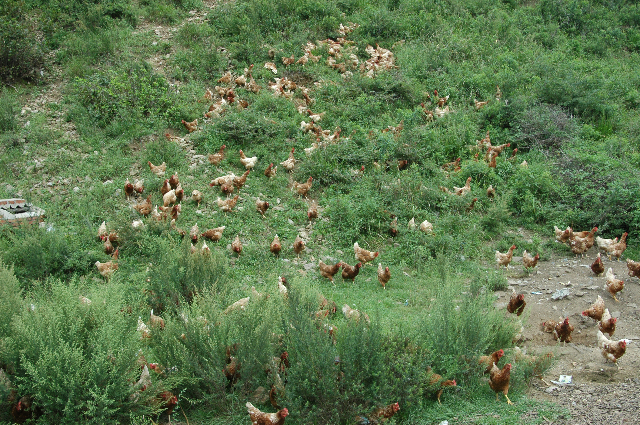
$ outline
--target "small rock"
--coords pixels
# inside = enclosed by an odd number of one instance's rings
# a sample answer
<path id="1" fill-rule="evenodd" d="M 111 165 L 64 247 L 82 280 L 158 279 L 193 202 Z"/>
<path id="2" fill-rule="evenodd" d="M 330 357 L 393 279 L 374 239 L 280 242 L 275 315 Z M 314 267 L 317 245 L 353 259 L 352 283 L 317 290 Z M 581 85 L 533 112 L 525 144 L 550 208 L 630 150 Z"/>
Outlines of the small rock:
<path id="1" fill-rule="evenodd" d="M 556 391 L 558 391 L 561 389 L 557 386 L 552 386 L 545 389 L 545 391 L 546 393 L 551 394 Z"/>
<path id="2" fill-rule="evenodd" d="M 577 297 L 582 297 L 586 294 L 583 292 L 576 292 L 574 295 Z"/>
<path id="3" fill-rule="evenodd" d="M 73 188 L 73 191 L 76 193 L 81 190 L 80 189 L 80 188 L 76 186 L 76 187 Z"/>

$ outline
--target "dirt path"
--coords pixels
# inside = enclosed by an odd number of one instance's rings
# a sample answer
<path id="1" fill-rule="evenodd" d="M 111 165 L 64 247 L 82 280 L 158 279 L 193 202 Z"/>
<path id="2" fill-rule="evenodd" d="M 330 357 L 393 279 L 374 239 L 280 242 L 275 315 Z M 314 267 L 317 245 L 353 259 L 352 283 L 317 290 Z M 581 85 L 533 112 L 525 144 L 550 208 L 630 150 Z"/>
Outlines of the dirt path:
<path id="1" fill-rule="evenodd" d="M 505 308 L 511 294 L 511 288 L 526 295 L 527 304 L 524 316 L 524 329 L 522 346 L 531 354 L 554 353 L 555 363 L 544 375 L 544 381 L 535 379 L 527 395 L 535 399 L 554 402 L 569 410 L 571 417 L 557 420 L 554 424 L 637 423 L 634 417 L 640 409 L 640 351 L 638 345 L 640 341 L 640 279 L 629 277 L 625 261 L 610 261 L 603 256 L 604 269 L 611 267 L 617 278 L 624 280 L 626 288 L 618 294 L 619 303 L 604 289 L 605 276 L 596 277 L 589 267 L 597 255 L 596 248 L 592 248 L 583 259 L 577 258 L 568 250 L 565 256 L 554 256 L 549 261 L 539 262 L 537 269 L 528 276 L 520 272 L 521 258 L 514 258 L 515 268 L 506 272 L 510 288 L 504 292 L 498 292 L 497 307 Z M 610 362 L 606 363 L 596 343 L 596 324 L 594 320 L 581 315 L 596 299 L 598 295 L 602 297 L 612 316 L 618 318 L 615 334 L 611 339 L 631 339 L 625 354 L 619 361 L 619 368 Z M 565 345 L 556 342 L 550 334 L 542 331 L 541 323 L 548 320 L 556 320 L 566 317 L 574 327 L 573 341 Z M 558 381 L 560 375 L 572 375 L 572 385 L 558 385 L 551 381 Z M 565 299 L 553 300 L 552 296 L 556 291 L 565 289 L 570 293 Z"/>

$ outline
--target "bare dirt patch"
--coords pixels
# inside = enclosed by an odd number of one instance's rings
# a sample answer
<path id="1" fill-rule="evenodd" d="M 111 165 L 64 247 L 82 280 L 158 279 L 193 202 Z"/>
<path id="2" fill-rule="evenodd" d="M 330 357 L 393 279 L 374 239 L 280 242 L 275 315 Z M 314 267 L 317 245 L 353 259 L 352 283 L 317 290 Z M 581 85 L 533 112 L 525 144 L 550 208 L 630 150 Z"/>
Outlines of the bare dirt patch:
<path id="1" fill-rule="evenodd" d="M 640 351 L 638 346 L 640 342 L 640 279 L 629 277 L 625 261 L 611 261 L 603 257 L 605 268 L 611 267 L 617 277 L 625 281 L 625 289 L 616 296 L 621 300 L 617 303 L 604 288 L 605 276 L 596 277 L 589 267 L 598 253 L 593 247 L 584 258 L 577 258 L 568 250 L 565 256 L 554 255 L 550 260 L 538 262 L 537 270 L 528 275 L 520 271 L 521 258 L 514 258 L 515 268 L 506 272 L 510 288 L 504 292 L 498 292 L 497 307 L 505 308 L 513 290 L 526 296 L 527 305 L 523 317 L 524 330 L 522 346 L 531 354 L 553 353 L 555 360 L 553 365 L 544 375 L 542 380 L 535 379 L 527 395 L 534 399 L 554 402 L 569 410 L 572 418 L 561 418 L 553 424 L 634 423 L 629 412 L 637 412 L 640 406 Z M 596 299 L 599 294 L 612 315 L 619 319 L 613 339 L 631 339 L 625 354 L 619 361 L 619 367 L 605 360 L 597 346 L 596 337 L 597 327 L 594 320 L 581 315 Z M 541 325 L 543 321 L 567 318 L 575 328 L 572 343 L 565 344 L 556 342 L 551 334 L 542 331 Z M 572 385 L 558 385 L 551 381 L 558 381 L 560 375 L 572 375 Z M 553 300 L 552 295 L 563 288 L 570 293 L 565 299 Z"/>

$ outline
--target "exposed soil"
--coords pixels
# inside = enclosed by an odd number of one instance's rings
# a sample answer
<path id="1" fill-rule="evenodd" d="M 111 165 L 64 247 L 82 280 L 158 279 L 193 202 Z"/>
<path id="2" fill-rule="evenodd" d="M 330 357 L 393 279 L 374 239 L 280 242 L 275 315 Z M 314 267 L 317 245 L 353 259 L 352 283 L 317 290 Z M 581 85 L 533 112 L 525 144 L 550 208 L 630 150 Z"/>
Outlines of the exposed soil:
<path id="1" fill-rule="evenodd" d="M 510 286 L 506 292 L 498 292 L 497 307 L 505 308 L 513 290 L 525 294 L 527 303 L 523 319 L 524 327 L 522 347 L 530 354 L 554 353 L 555 362 L 540 380 L 534 379 L 527 395 L 534 399 L 557 403 L 570 412 L 570 417 L 562 417 L 550 424 L 637 423 L 635 417 L 640 408 L 640 351 L 638 347 L 640 340 L 640 279 L 628 277 L 625 257 L 620 261 L 610 261 L 603 255 L 604 269 L 611 267 L 617 278 L 624 280 L 626 288 L 616 296 L 620 301 L 616 302 L 604 287 L 605 275 L 597 277 L 589 268 L 598 253 L 593 247 L 584 258 L 576 258 L 568 249 L 565 256 L 554 255 L 550 260 L 539 262 L 535 270 L 528 275 L 520 272 L 521 258 L 513 257 L 512 268 L 505 272 Z M 618 318 L 615 334 L 610 339 L 628 339 L 633 341 L 627 346 L 626 354 L 618 360 L 618 366 L 606 361 L 597 345 L 596 335 L 597 329 L 596 322 L 592 319 L 581 315 L 596 299 L 598 295 L 602 297 L 612 316 Z M 543 332 L 541 325 L 544 321 L 567 318 L 575 328 L 572 342 L 565 345 L 555 341 L 552 334 Z M 553 301 L 552 294 L 561 289 L 568 289 L 569 295 L 565 298 Z M 572 375 L 572 385 L 557 384 L 560 375 Z"/>

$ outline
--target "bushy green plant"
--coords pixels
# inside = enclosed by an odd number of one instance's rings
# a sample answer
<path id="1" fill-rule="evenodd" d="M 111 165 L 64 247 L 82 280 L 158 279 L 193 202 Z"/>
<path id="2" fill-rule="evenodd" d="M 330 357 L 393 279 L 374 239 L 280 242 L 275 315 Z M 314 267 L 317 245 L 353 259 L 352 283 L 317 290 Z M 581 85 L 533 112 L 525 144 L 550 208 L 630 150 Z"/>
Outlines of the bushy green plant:
<path id="1" fill-rule="evenodd" d="M 159 312 L 166 310 L 170 311 L 182 302 L 191 302 L 198 293 L 206 289 L 217 292 L 221 295 L 225 295 L 228 289 L 224 286 L 226 265 L 221 254 L 215 250 L 209 255 L 204 255 L 197 251 L 193 254 L 190 249 L 191 241 L 185 238 L 182 245 L 163 253 L 163 257 L 150 275 L 150 279 L 147 304 Z"/>
<path id="2" fill-rule="evenodd" d="M 4 88 L 0 93 L 0 132 L 7 132 L 15 130 L 17 126 L 18 103 L 15 95 Z"/>
<path id="3" fill-rule="evenodd" d="M 432 367 L 437 370 L 447 371 L 448 374 L 464 372 L 468 366 L 464 359 L 473 353 L 482 354 L 497 347 L 509 347 L 516 328 L 516 323 L 504 319 L 503 313 L 492 307 L 494 299 L 491 291 L 465 292 L 460 285 L 450 281 L 447 277 L 446 265 L 441 259 L 437 265 L 439 281 L 434 288 L 435 294 L 435 300 L 430 309 L 430 318 L 421 324 L 421 335 L 423 335 L 423 346 L 432 352 L 437 353 L 432 359 Z M 460 379 L 465 380 L 464 374 Z"/>
<path id="4" fill-rule="evenodd" d="M 570 117 L 563 109 L 553 105 L 536 105 L 522 111 L 516 119 L 515 127 L 516 131 L 515 139 L 520 150 L 524 151 L 534 148 L 544 151 L 549 151 L 553 152 L 561 149 L 575 137 L 577 130 L 575 120 Z"/>
<path id="5" fill-rule="evenodd" d="M 0 8 L 0 37 L 3 41 L 0 45 L 0 79 L 4 81 L 25 80 L 36 81 L 41 77 L 40 73 L 44 65 L 44 52 L 41 45 L 35 38 L 34 24 L 26 20 L 26 8 L 22 1 L 4 3 Z"/>
<path id="6" fill-rule="evenodd" d="M 135 331 L 135 321 L 121 313 L 121 300 L 117 295 L 93 290 L 91 303 L 79 301 L 79 291 L 76 285 L 67 286 L 53 281 L 48 295 L 31 299 L 31 307 L 22 311 L 12 322 L 12 336 L 8 343 L 8 348 L 3 354 L 3 362 L 10 365 L 13 372 L 11 378 L 19 394 L 31 396 L 42 420 L 59 423 L 112 423 L 129 415 L 129 411 L 152 412 L 152 406 L 145 404 L 158 393 L 139 393 L 137 404 L 130 396 L 139 389 L 132 385 L 139 378 L 140 370 L 135 363 L 140 345 L 139 337 Z"/>
<path id="7" fill-rule="evenodd" d="M 22 292 L 19 281 L 16 277 L 11 266 L 7 266 L 0 260 L 0 338 L 4 338 L 10 335 L 10 325 L 14 315 L 20 311 L 23 303 Z"/>
<path id="8" fill-rule="evenodd" d="M 131 123 L 140 120 L 156 120 L 160 117 L 168 117 L 174 107 L 175 93 L 170 89 L 166 80 L 153 72 L 150 66 L 146 64 L 130 64 L 132 65 L 118 70 L 110 70 L 103 73 L 94 74 L 86 78 L 76 78 L 73 85 L 73 95 L 81 106 L 86 109 L 86 114 L 94 119 L 99 126 L 104 128 L 115 120 Z"/>
<path id="9" fill-rule="evenodd" d="M 13 265 L 15 274 L 25 288 L 31 287 L 35 281 L 43 280 L 50 276 L 61 277 L 75 272 L 82 273 L 86 272 L 95 259 L 90 253 L 74 250 L 65 237 L 60 231 L 54 228 L 50 231 L 40 228 L 25 227 L 14 230 L 5 230 L 1 242 L 4 247 L 3 257 L 5 262 Z"/>

